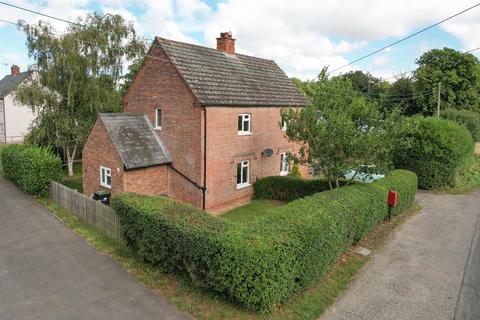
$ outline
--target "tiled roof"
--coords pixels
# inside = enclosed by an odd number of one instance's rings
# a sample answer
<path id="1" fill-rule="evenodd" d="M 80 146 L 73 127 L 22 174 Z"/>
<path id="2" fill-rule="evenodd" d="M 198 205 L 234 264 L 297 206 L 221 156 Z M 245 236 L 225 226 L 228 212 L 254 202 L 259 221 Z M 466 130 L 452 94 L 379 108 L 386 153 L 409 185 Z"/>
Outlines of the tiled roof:
<path id="1" fill-rule="evenodd" d="M 166 148 L 158 136 L 155 132 L 146 115 L 138 113 L 103 113 L 99 115 L 103 122 L 112 141 L 126 169 L 132 169 L 164 164 L 171 163 L 172 160 Z"/>
<path id="2" fill-rule="evenodd" d="M 19 73 L 19 74 L 15 76 L 9 75 L 5 76 L 1 81 L 0 79 L 0 98 L 4 98 L 6 96 L 11 92 L 16 89 L 18 85 L 22 83 L 25 79 L 27 79 L 31 72 L 27 71 L 25 72 Z"/>
<path id="3" fill-rule="evenodd" d="M 155 44 L 161 46 L 202 105 L 209 106 L 306 106 L 306 100 L 292 82 L 274 61 L 262 59 L 240 54 L 229 54 L 219 50 L 165 39 L 157 37 Z"/>

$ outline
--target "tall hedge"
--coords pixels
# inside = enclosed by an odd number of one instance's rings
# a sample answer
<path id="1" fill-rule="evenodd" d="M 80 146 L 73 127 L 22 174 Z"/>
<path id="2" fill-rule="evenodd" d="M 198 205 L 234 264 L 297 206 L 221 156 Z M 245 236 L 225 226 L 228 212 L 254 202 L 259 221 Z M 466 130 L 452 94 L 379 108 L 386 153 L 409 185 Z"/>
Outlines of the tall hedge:
<path id="1" fill-rule="evenodd" d="M 116 195 L 111 203 L 120 217 L 128 241 L 144 259 L 170 272 L 185 272 L 194 283 L 226 295 L 240 302 L 249 309 L 266 311 L 285 301 L 297 292 L 304 290 L 326 273 L 331 266 L 353 241 L 358 240 L 387 215 L 386 193 L 392 188 L 399 191 L 399 204 L 395 213 L 399 213 L 411 206 L 417 187 L 417 177 L 411 172 L 399 170 L 393 172 L 386 178 L 370 184 L 360 184 L 319 193 L 293 201 L 282 207 L 273 209 L 264 217 L 247 224 L 236 224 L 212 216 L 192 206 L 163 197 L 152 197 L 130 194 Z"/>
<path id="2" fill-rule="evenodd" d="M 480 141 L 480 113 L 470 110 L 447 109 L 441 112 L 441 117 L 445 119 L 453 121 L 459 124 L 464 126 L 468 129 L 472 136 L 475 141 Z"/>
<path id="3" fill-rule="evenodd" d="M 422 117 L 414 117 L 407 120 L 406 123 L 398 133 L 398 146 L 393 155 L 393 160 L 395 168 L 410 170 L 417 174 L 420 188 L 425 189 L 434 189 L 449 186 L 454 186 L 460 173 L 467 168 L 473 157 L 474 142 L 470 133 L 466 128 L 452 121 L 430 117 L 426 118 Z"/>
<path id="4" fill-rule="evenodd" d="M 63 177 L 62 165 L 60 157 L 51 153 L 49 149 L 35 146 L 17 145 L 11 145 L 3 148 L 1 154 L 1 160 L 5 177 L 14 182 L 21 188 L 28 193 L 38 196 L 48 195 L 50 180 L 61 181 Z"/>
<path id="5" fill-rule="evenodd" d="M 330 190 L 330 186 L 327 180 L 323 179 L 304 179 L 296 177 L 284 176 L 271 176 L 259 179 L 254 184 L 254 198 L 259 199 L 274 199 L 288 202 L 323 191 Z M 344 185 L 346 183 L 342 180 L 340 184 Z"/>

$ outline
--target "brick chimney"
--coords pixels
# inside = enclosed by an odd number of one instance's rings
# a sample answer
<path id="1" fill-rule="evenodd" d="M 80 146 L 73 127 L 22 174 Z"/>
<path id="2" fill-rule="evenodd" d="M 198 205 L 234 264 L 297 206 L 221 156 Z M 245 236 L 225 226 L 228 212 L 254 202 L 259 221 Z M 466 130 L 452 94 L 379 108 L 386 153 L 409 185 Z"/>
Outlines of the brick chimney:
<path id="1" fill-rule="evenodd" d="M 11 71 L 11 75 L 14 76 L 18 75 L 20 73 L 20 69 L 19 66 L 14 64 L 13 66 L 12 64 Z"/>
<path id="2" fill-rule="evenodd" d="M 235 39 L 233 39 L 232 34 L 231 32 L 221 32 L 219 38 L 217 38 L 217 49 L 225 52 L 231 54 L 235 54 Z"/>

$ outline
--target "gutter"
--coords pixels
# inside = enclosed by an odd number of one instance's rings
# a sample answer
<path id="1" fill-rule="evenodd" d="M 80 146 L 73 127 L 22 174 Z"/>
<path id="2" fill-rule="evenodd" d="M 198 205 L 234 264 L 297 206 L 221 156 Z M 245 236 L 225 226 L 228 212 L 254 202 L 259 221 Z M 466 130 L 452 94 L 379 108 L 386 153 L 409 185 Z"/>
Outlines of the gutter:
<path id="1" fill-rule="evenodd" d="M 205 210 L 206 206 L 206 188 L 207 190 L 206 184 L 207 172 L 206 174 L 207 166 L 207 116 L 207 109 L 208 108 L 204 107 L 204 148 L 203 152 L 204 160 L 203 158 L 204 167 L 202 195 L 202 209 Z"/>

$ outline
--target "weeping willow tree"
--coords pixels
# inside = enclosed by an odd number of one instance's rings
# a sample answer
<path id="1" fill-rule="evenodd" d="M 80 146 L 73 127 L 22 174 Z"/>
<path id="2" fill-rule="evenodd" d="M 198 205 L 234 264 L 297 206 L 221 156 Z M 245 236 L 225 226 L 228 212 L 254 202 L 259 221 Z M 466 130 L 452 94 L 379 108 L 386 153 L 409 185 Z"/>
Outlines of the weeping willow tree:
<path id="1" fill-rule="evenodd" d="M 121 109 L 122 94 L 120 88 L 123 78 L 124 65 L 137 59 L 145 53 L 146 41 L 137 35 L 132 24 L 127 22 L 119 15 L 101 15 L 94 13 L 79 19 L 60 34 L 49 23 L 41 21 L 31 25 L 19 21 L 19 28 L 24 31 L 27 37 L 26 44 L 29 56 L 35 61 L 36 71 L 30 80 L 18 88 L 16 95 L 17 101 L 31 108 L 37 116 L 32 125 L 28 140 L 36 144 L 45 145 L 63 149 L 67 160 L 68 174 L 73 176 L 73 162 L 79 145 L 84 144 L 99 112 L 115 112 Z"/>

